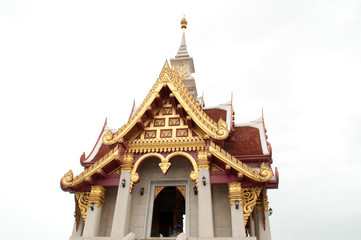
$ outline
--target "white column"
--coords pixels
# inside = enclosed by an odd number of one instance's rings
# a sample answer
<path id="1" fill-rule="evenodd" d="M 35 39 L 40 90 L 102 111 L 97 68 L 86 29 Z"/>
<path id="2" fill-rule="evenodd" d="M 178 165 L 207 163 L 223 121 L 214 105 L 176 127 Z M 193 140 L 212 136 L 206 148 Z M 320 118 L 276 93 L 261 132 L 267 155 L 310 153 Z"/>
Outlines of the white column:
<path id="1" fill-rule="evenodd" d="M 210 177 L 209 169 L 203 168 L 198 171 L 198 226 L 199 228 L 198 233 L 198 237 L 203 238 L 213 237 L 214 235 L 213 223 L 212 200 L 211 190 Z M 206 184 L 203 184 L 203 177 L 205 178 Z"/>
<path id="2" fill-rule="evenodd" d="M 120 177 L 117 196 L 112 226 L 111 237 L 115 237 L 121 239 L 123 239 L 128 233 L 129 222 L 130 210 L 131 198 L 130 189 L 130 185 L 131 173 L 128 171 L 122 171 Z M 121 183 L 125 181 L 125 186 L 123 187 Z"/>
<path id="3" fill-rule="evenodd" d="M 198 238 L 207 238 L 214 237 L 213 215 L 212 200 L 211 188 L 209 167 L 210 163 L 208 159 L 208 153 L 205 151 L 199 151 L 197 156 L 198 174 Z"/>
<path id="4" fill-rule="evenodd" d="M 243 212 L 242 192 L 241 183 L 239 182 L 228 183 L 229 189 L 229 196 L 231 211 L 232 234 L 232 237 L 240 238 L 241 237 L 246 237 Z"/>
<path id="5" fill-rule="evenodd" d="M 98 235 L 100 219 L 102 210 L 102 208 L 104 201 L 105 188 L 101 186 L 92 186 L 91 191 L 89 196 L 89 200 L 90 206 L 88 207 L 86 220 L 83 233 L 83 237 L 93 237 Z"/>
<path id="6" fill-rule="evenodd" d="M 271 234 L 269 220 L 268 212 L 265 212 L 264 208 L 259 204 L 257 202 L 256 211 L 256 216 L 257 214 L 256 220 L 257 240 L 271 240 Z M 263 216 L 265 216 L 265 226 L 264 228 L 263 220 Z M 265 215 L 262 214 L 264 213 Z"/>

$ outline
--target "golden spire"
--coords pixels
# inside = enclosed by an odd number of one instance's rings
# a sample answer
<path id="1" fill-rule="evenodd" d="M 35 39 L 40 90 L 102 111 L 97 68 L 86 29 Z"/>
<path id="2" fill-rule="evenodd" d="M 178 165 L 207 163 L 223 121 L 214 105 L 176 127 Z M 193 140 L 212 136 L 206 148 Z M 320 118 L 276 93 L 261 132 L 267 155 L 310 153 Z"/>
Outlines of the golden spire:
<path id="1" fill-rule="evenodd" d="M 187 27 L 187 20 L 185 18 L 185 14 L 184 16 L 180 23 L 181 23 L 181 30 L 182 28 L 184 32 Z"/>

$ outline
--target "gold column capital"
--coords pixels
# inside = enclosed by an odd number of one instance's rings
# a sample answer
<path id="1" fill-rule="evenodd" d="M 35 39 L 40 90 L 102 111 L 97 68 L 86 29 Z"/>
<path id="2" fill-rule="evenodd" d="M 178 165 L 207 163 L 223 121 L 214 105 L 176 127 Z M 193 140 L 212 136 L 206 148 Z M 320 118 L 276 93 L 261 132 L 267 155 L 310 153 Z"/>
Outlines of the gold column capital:
<path id="1" fill-rule="evenodd" d="M 105 188 L 102 186 L 91 186 L 91 191 L 89 197 L 89 204 L 92 203 L 93 203 L 98 207 L 99 207 L 103 206 L 105 195 Z"/>
<path id="2" fill-rule="evenodd" d="M 125 153 L 122 161 L 121 162 L 121 172 L 126 171 L 130 172 L 131 173 L 133 166 L 134 158 L 134 154 L 132 153 Z"/>
<path id="3" fill-rule="evenodd" d="M 210 163 L 208 159 L 208 152 L 206 151 L 198 151 L 197 159 L 198 171 L 203 168 L 209 170 L 210 168 Z"/>
<path id="4" fill-rule="evenodd" d="M 242 195 L 242 191 L 241 182 L 230 182 L 232 183 L 228 183 L 229 191 L 229 196 L 230 206 L 231 206 L 236 202 L 234 201 L 238 200 L 240 205 L 243 205 Z"/>

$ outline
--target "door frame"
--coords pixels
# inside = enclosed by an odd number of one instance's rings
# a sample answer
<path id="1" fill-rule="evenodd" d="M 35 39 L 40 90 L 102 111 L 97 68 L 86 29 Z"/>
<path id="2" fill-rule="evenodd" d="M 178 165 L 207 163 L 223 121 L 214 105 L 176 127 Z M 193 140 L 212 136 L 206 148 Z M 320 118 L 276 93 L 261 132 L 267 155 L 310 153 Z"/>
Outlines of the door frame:
<path id="1" fill-rule="evenodd" d="M 162 186 L 166 187 L 171 186 L 185 186 L 186 188 L 185 207 L 185 216 L 186 214 L 185 221 L 185 233 L 188 237 L 189 236 L 190 230 L 190 179 L 181 178 L 179 179 L 171 179 L 151 180 L 149 184 L 149 188 L 150 190 L 148 195 L 146 213 L 146 221 L 144 234 L 143 239 L 147 239 L 151 238 L 156 239 L 160 237 L 151 237 L 151 230 L 153 214 L 154 200 L 155 187 L 158 186 Z M 172 238 L 170 237 L 162 237 L 165 238 Z"/>

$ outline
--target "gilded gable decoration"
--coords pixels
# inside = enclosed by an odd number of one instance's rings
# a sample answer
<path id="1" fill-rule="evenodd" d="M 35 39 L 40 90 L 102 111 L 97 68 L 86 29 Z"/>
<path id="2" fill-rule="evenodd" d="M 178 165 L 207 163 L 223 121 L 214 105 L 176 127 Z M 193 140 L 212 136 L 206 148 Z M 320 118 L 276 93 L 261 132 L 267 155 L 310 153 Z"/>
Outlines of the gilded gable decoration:
<path id="1" fill-rule="evenodd" d="M 176 129 L 176 137 L 188 137 L 188 129 Z"/>
<path id="2" fill-rule="evenodd" d="M 164 130 L 160 130 L 160 137 L 163 138 L 171 138 L 172 136 L 172 129 L 162 129 Z"/>
<path id="3" fill-rule="evenodd" d="M 146 130 L 145 133 L 144 138 L 147 139 L 156 138 L 156 130 Z"/>
<path id="4" fill-rule="evenodd" d="M 173 111 L 172 113 L 173 108 L 171 107 L 164 107 L 162 111 L 162 115 L 172 115 Z"/>
<path id="5" fill-rule="evenodd" d="M 154 119 L 154 127 L 160 127 L 165 126 L 165 118 L 157 118 L 159 119 Z"/>
<path id="6" fill-rule="evenodd" d="M 180 118 L 169 118 L 169 126 L 179 126 L 180 124 Z"/>
<path id="7" fill-rule="evenodd" d="M 196 124 L 211 137 L 218 140 L 223 140 L 227 138 L 229 133 L 227 124 L 224 120 L 220 119 L 217 123 L 208 116 L 202 109 L 200 105 L 192 96 L 189 91 L 185 86 L 177 71 L 173 65 L 171 69 L 166 61 L 158 79 L 140 106 L 127 123 L 122 126 L 114 135 L 110 130 L 103 137 L 103 143 L 107 145 L 113 144 L 120 141 L 134 126 L 138 120 L 144 115 L 151 104 L 159 94 L 160 90 L 165 86 L 169 88 L 184 109 Z M 162 115 L 171 115 L 173 108 L 164 107 Z"/>

